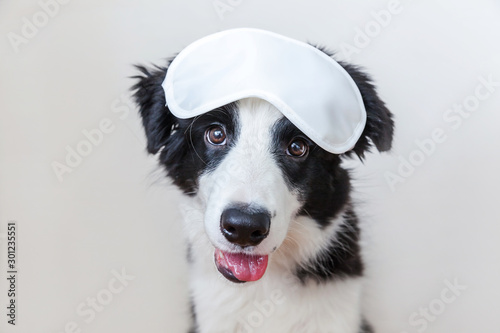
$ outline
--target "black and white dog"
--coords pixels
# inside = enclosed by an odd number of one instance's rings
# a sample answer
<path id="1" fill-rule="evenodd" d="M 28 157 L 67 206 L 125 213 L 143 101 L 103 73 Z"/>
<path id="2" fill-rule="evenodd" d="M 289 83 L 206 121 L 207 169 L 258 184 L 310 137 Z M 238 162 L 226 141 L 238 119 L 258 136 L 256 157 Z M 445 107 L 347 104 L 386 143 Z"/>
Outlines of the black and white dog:
<path id="1" fill-rule="evenodd" d="M 185 227 L 187 239 L 190 287 L 192 298 L 193 326 L 191 332 L 203 333 L 226 332 L 366 333 L 371 331 L 361 312 L 361 296 L 363 281 L 363 263 L 360 253 L 360 229 L 351 197 L 350 173 L 341 166 L 343 160 L 356 155 L 360 158 L 374 146 L 380 151 L 388 151 L 391 146 L 393 131 L 392 115 L 378 96 L 370 78 L 355 66 L 340 62 L 359 88 L 367 114 L 367 122 L 361 137 L 352 150 L 340 155 L 330 153 L 319 147 L 269 103 L 259 98 L 245 98 L 190 119 L 179 119 L 169 111 L 161 85 L 169 67 L 139 68 L 141 72 L 133 89 L 136 102 L 139 106 L 147 139 L 147 151 L 158 156 L 159 162 L 173 183 L 185 193 Z"/>

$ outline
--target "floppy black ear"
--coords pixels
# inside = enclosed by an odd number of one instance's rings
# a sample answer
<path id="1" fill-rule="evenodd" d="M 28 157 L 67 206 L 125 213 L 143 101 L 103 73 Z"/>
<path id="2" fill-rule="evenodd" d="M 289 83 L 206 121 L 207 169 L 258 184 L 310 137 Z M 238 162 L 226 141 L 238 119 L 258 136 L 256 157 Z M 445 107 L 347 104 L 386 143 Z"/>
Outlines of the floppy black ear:
<path id="1" fill-rule="evenodd" d="M 156 154 L 166 143 L 177 123 L 176 119 L 165 105 L 165 97 L 163 89 L 161 85 L 165 77 L 167 71 L 167 67 L 156 67 L 149 69 L 143 66 L 135 66 L 141 73 L 133 78 L 139 81 L 132 87 L 133 95 L 138 106 L 147 138 L 147 149 L 149 153 Z"/>
<path id="2" fill-rule="evenodd" d="M 360 138 L 352 150 L 345 154 L 349 156 L 351 152 L 356 153 L 362 160 L 365 152 L 369 152 L 373 143 L 380 152 L 390 150 L 392 143 L 394 123 L 392 114 L 387 108 L 384 103 L 379 97 L 370 77 L 356 66 L 339 61 L 339 62 L 350 75 L 360 90 L 367 114 L 367 120 L 365 128 Z"/>

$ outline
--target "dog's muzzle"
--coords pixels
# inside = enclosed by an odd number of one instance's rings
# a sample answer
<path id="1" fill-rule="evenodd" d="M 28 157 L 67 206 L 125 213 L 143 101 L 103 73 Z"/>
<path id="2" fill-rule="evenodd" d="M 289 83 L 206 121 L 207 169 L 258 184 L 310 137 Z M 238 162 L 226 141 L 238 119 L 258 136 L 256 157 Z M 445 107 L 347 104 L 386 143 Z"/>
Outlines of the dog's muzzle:
<path id="1" fill-rule="evenodd" d="M 270 230 L 271 220 L 270 214 L 267 210 L 244 207 L 226 208 L 221 215 L 220 228 L 221 232 L 229 242 L 243 249 L 252 246 L 256 246 L 262 242 L 268 235 Z M 268 260 L 268 255 L 263 255 L 251 254 L 240 252 L 227 252 L 216 248 L 214 256 L 215 263 L 219 272 L 230 281 L 235 282 L 246 282 L 259 280 L 264 274 L 267 268 Z"/>

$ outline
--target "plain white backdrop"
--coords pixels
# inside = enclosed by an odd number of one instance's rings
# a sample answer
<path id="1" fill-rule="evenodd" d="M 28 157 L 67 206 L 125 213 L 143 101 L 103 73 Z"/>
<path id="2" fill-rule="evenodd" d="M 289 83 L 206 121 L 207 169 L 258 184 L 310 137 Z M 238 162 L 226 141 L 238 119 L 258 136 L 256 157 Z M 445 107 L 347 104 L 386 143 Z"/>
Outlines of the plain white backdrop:
<path id="1" fill-rule="evenodd" d="M 186 332 L 187 320 L 186 267 L 175 191 L 156 167 L 154 157 L 147 156 L 140 121 L 128 96 L 135 63 L 161 63 L 193 41 L 215 31 L 237 27 L 257 27 L 338 50 L 338 57 L 363 66 L 374 77 L 380 93 L 396 117 L 396 134 L 392 153 L 369 156 L 364 165 L 353 160 L 357 199 L 363 211 L 367 264 L 366 310 L 378 333 L 498 332 L 500 328 L 500 221 L 499 206 L 500 132 L 500 2 L 491 0 L 371 1 L 314 0 L 310 1 L 219 0 L 117 1 L 2 1 L 0 2 L 0 282 L 0 331 L 29 333 L 96 332 Z M 7 324 L 6 231 L 9 220 L 18 222 L 16 326 Z M 71 151 L 81 150 L 86 156 L 76 157 Z M 450 289 L 452 283 L 463 287 Z"/>

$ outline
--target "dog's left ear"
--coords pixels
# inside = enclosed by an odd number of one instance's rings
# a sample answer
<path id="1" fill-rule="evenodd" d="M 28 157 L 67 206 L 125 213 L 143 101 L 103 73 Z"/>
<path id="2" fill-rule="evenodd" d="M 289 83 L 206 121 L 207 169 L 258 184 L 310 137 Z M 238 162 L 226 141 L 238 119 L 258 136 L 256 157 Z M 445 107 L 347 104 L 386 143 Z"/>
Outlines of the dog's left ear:
<path id="1" fill-rule="evenodd" d="M 150 154 L 155 154 L 163 148 L 167 143 L 177 122 L 175 117 L 171 113 L 166 105 L 164 92 L 161 85 L 165 77 L 167 71 L 167 67 L 162 67 L 156 66 L 153 68 L 147 68 L 143 66 L 138 65 L 134 66 L 140 71 L 140 75 L 133 76 L 132 78 L 138 80 L 132 88 L 134 98 L 136 103 L 139 107 L 139 111 L 141 116 L 147 140 L 147 149 Z"/>
<path id="2" fill-rule="evenodd" d="M 349 156 L 354 152 L 359 158 L 363 158 L 365 152 L 369 152 L 373 143 L 380 152 L 390 150 L 392 143 L 394 123 L 392 114 L 387 108 L 384 103 L 379 97 L 370 77 L 356 66 L 339 61 L 339 63 L 350 75 L 360 90 L 366 111 L 367 115 L 367 120 L 366 125 L 362 134 L 352 150 L 344 154 Z"/>

